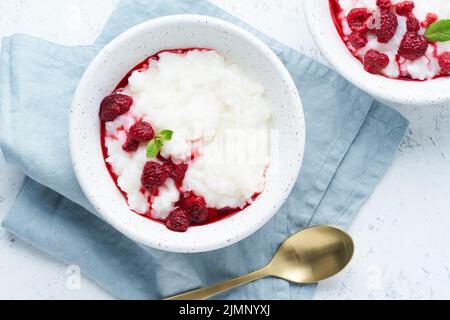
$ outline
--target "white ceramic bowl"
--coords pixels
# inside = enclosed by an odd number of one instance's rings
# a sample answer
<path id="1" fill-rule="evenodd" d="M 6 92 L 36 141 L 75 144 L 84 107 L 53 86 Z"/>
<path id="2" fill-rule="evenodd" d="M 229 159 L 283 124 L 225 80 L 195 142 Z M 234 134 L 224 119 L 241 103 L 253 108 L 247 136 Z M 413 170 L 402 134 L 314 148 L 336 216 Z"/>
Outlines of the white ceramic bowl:
<path id="1" fill-rule="evenodd" d="M 303 156 L 305 136 L 303 109 L 295 84 L 282 63 L 270 49 L 253 35 L 234 25 L 211 17 L 192 15 L 178 15 L 155 19 L 136 26 L 117 37 L 102 50 L 86 70 L 75 93 L 70 118 L 70 147 L 74 170 L 78 180 L 85 194 L 104 219 L 118 230 L 132 239 L 147 246 L 175 252 L 194 252 L 207 251 L 230 245 L 250 235 L 264 225 L 277 211 L 289 195 L 298 175 Z M 129 209 L 124 198 L 109 175 L 105 165 L 101 150 L 100 136 L 99 105 L 103 97 L 111 93 L 124 75 L 136 65 L 147 57 L 163 49 L 197 47 L 214 48 L 231 62 L 236 63 L 258 81 L 264 85 L 273 108 L 273 127 L 279 130 L 280 141 L 278 170 L 274 170 L 274 166 L 270 168 L 265 189 L 255 202 L 242 212 L 221 221 L 198 227 L 191 227 L 186 233 L 179 233 L 168 230 L 165 226 L 137 215 Z"/>
<path id="2" fill-rule="evenodd" d="M 420 82 L 416 81 L 406 81 L 391 79 L 378 75 L 374 75 L 365 71 L 362 64 L 351 54 L 339 35 L 333 22 L 328 0 L 304 0 L 304 10 L 308 25 L 313 36 L 318 46 L 325 57 L 340 74 L 350 82 L 373 96 L 382 100 L 405 104 L 424 105 L 442 103 L 450 101 L 450 77 Z"/>

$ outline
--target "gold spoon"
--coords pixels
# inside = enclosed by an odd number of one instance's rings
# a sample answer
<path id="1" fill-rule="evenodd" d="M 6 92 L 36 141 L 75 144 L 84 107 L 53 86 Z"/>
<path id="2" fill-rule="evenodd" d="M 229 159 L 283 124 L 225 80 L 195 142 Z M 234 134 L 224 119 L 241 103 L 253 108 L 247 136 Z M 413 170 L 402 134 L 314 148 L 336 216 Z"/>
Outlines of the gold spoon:
<path id="1" fill-rule="evenodd" d="M 352 257 L 354 249 L 353 241 L 349 235 L 340 229 L 330 226 L 315 226 L 298 232 L 283 242 L 270 263 L 262 269 L 256 271 L 225 282 L 167 298 L 166 300 L 200 300 L 208 298 L 233 288 L 262 278 L 268 276 L 272 276 L 284 279 L 293 282 L 302 284 L 315 283 L 330 277 L 338 273 L 348 264 Z"/>

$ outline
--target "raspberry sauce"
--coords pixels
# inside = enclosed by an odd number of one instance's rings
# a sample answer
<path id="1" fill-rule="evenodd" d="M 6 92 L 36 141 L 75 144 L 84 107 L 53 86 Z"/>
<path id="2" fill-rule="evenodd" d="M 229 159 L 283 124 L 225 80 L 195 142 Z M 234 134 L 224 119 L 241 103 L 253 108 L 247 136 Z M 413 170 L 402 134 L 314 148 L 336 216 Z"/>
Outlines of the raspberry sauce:
<path id="1" fill-rule="evenodd" d="M 165 52 L 174 53 L 182 55 L 190 51 L 196 50 L 203 51 L 208 51 L 213 49 L 192 47 L 194 48 L 169 49 L 160 51 L 155 54 L 150 56 L 138 64 L 126 74 L 116 87 L 113 93 L 117 92 L 124 88 L 128 85 L 128 80 L 134 71 L 142 71 L 147 70 L 150 66 L 149 61 L 153 60 L 157 62 L 160 58 L 160 54 Z M 230 208 L 228 207 L 219 209 L 207 207 L 208 213 L 208 218 L 203 223 L 196 223 L 192 222 L 190 226 L 198 226 L 210 224 L 232 216 L 248 207 L 251 203 L 247 203 L 241 208 Z M 119 188 L 118 181 L 118 177 L 114 172 L 110 164 L 106 160 L 108 157 L 108 152 L 105 141 L 106 135 L 105 122 L 102 121 L 100 128 L 101 148 L 106 167 L 115 184 L 126 200 L 128 201 L 126 193 Z M 165 225 L 165 222 L 152 217 L 150 213 L 153 198 L 158 196 L 158 189 L 155 189 L 147 199 L 149 206 L 149 212 L 142 214 L 132 211 L 146 218 Z M 175 204 L 175 208 L 178 208 L 183 199 L 196 195 L 192 192 L 181 192 L 182 182 L 176 182 L 176 186 L 181 195 L 179 201 Z M 170 161 L 170 159 L 165 159 L 158 155 L 158 160 L 165 162 Z M 255 193 L 252 198 L 252 201 L 256 200 L 260 193 Z M 199 155 L 193 154 L 191 158 L 192 161 Z M 141 193 L 145 194 L 146 190 L 142 187 L 140 191 Z M 137 123 L 140 119 L 136 119 Z M 120 130 L 121 128 L 116 129 Z"/>

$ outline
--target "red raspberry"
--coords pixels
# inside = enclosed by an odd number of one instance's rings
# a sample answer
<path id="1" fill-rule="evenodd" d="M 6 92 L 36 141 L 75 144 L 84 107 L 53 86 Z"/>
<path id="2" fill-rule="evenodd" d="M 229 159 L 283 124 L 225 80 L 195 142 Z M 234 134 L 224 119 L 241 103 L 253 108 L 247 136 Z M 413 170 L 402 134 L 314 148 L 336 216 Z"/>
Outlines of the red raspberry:
<path id="1" fill-rule="evenodd" d="M 364 57 L 364 66 L 365 70 L 373 74 L 375 74 L 379 72 L 383 69 L 388 66 L 389 62 L 389 58 L 386 54 L 378 52 L 378 51 L 372 49 L 368 51 L 367 52 Z"/>
<path id="2" fill-rule="evenodd" d="M 438 16 L 436 14 L 432 13 L 428 13 L 425 20 L 421 24 L 422 27 L 426 28 L 430 25 L 438 20 Z"/>
<path id="3" fill-rule="evenodd" d="M 413 1 L 404 1 L 396 4 L 396 13 L 401 16 L 408 16 L 413 10 L 415 6 Z"/>
<path id="4" fill-rule="evenodd" d="M 100 110 L 99 114 L 101 120 L 106 122 L 115 120 L 119 116 L 127 112 L 130 108 L 134 100 L 130 97 L 122 94 L 113 94 L 108 96 L 103 99 L 100 105 Z"/>
<path id="5" fill-rule="evenodd" d="M 393 37 L 396 31 L 398 26 L 398 22 L 396 14 L 390 11 L 382 11 L 380 17 L 380 28 L 375 31 L 378 37 L 377 38 L 378 42 L 382 43 L 386 43 L 390 41 Z"/>
<path id="6" fill-rule="evenodd" d="M 203 197 L 199 196 L 191 196 L 183 200 L 181 204 L 184 210 L 188 213 L 191 218 L 192 221 L 196 223 L 201 223 L 205 221 L 208 217 L 208 211 L 206 205 L 205 199 Z"/>
<path id="7" fill-rule="evenodd" d="M 358 32 L 353 32 L 349 35 L 348 39 L 353 48 L 358 49 L 365 47 L 368 41 L 368 40 L 365 34 Z"/>
<path id="8" fill-rule="evenodd" d="M 129 130 L 129 136 L 133 139 L 139 142 L 147 142 L 153 139 L 155 135 L 154 131 L 152 127 L 148 122 L 142 121 L 134 124 Z"/>
<path id="9" fill-rule="evenodd" d="M 444 73 L 450 73 L 450 52 L 446 52 L 439 56 L 439 64 L 441 68 L 441 72 Z"/>
<path id="10" fill-rule="evenodd" d="M 419 20 L 412 15 L 409 15 L 407 18 L 406 24 L 407 28 L 408 31 L 412 31 L 416 32 L 420 30 L 420 24 Z"/>
<path id="11" fill-rule="evenodd" d="M 367 31 L 367 27 L 366 22 L 369 17 L 373 15 L 372 14 L 368 9 L 364 8 L 354 8 L 348 13 L 347 18 L 347 22 L 351 30 L 357 32 L 365 32 Z"/>
<path id="12" fill-rule="evenodd" d="M 408 31 L 403 38 L 398 49 L 398 53 L 400 56 L 410 60 L 415 60 L 421 58 L 425 54 L 428 47 L 428 43 L 423 36 L 419 35 L 415 32 Z"/>
<path id="13" fill-rule="evenodd" d="M 128 135 L 126 142 L 122 145 L 122 149 L 127 152 L 133 152 L 137 150 L 139 146 L 139 142 L 138 141 L 134 139 L 129 136 Z"/>
<path id="14" fill-rule="evenodd" d="M 190 224 L 190 218 L 186 211 L 180 208 L 177 208 L 169 214 L 168 218 L 166 220 L 166 224 L 167 228 L 173 231 L 180 232 L 184 232 L 189 228 Z"/>
<path id="15" fill-rule="evenodd" d="M 142 185 L 146 190 L 150 191 L 164 184 L 169 175 L 162 165 L 156 162 L 150 161 L 145 164 L 141 178 Z"/>
<path id="16" fill-rule="evenodd" d="M 390 9 L 392 5 L 391 0 L 377 0 L 376 3 L 378 7 L 382 10 L 390 10 Z"/>
<path id="17" fill-rule="evenodd" d="M 188 164 L 180 163 L 182 164 L 175 164 L 170 160 L 165 164 L 165 168 L 170 178 L 171 178 L 177 182 L 182 182 L 185 176 L 185 174 L 188 168 Z"/>

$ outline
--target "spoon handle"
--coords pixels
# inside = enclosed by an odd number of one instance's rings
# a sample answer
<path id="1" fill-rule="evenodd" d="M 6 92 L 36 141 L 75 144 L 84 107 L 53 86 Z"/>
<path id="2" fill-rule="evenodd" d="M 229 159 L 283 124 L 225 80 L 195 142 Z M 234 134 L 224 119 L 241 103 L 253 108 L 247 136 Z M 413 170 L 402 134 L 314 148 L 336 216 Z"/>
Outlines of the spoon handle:
<path id="1" fill-rule="evenodd" d="M 268 266 L 261 269 L 250 273 L 218 284 L 177 295 L 164 299 L 166 300 L 203 300 L 211 297 L 241 285 L 257 280 L 270 275 Z"/>

